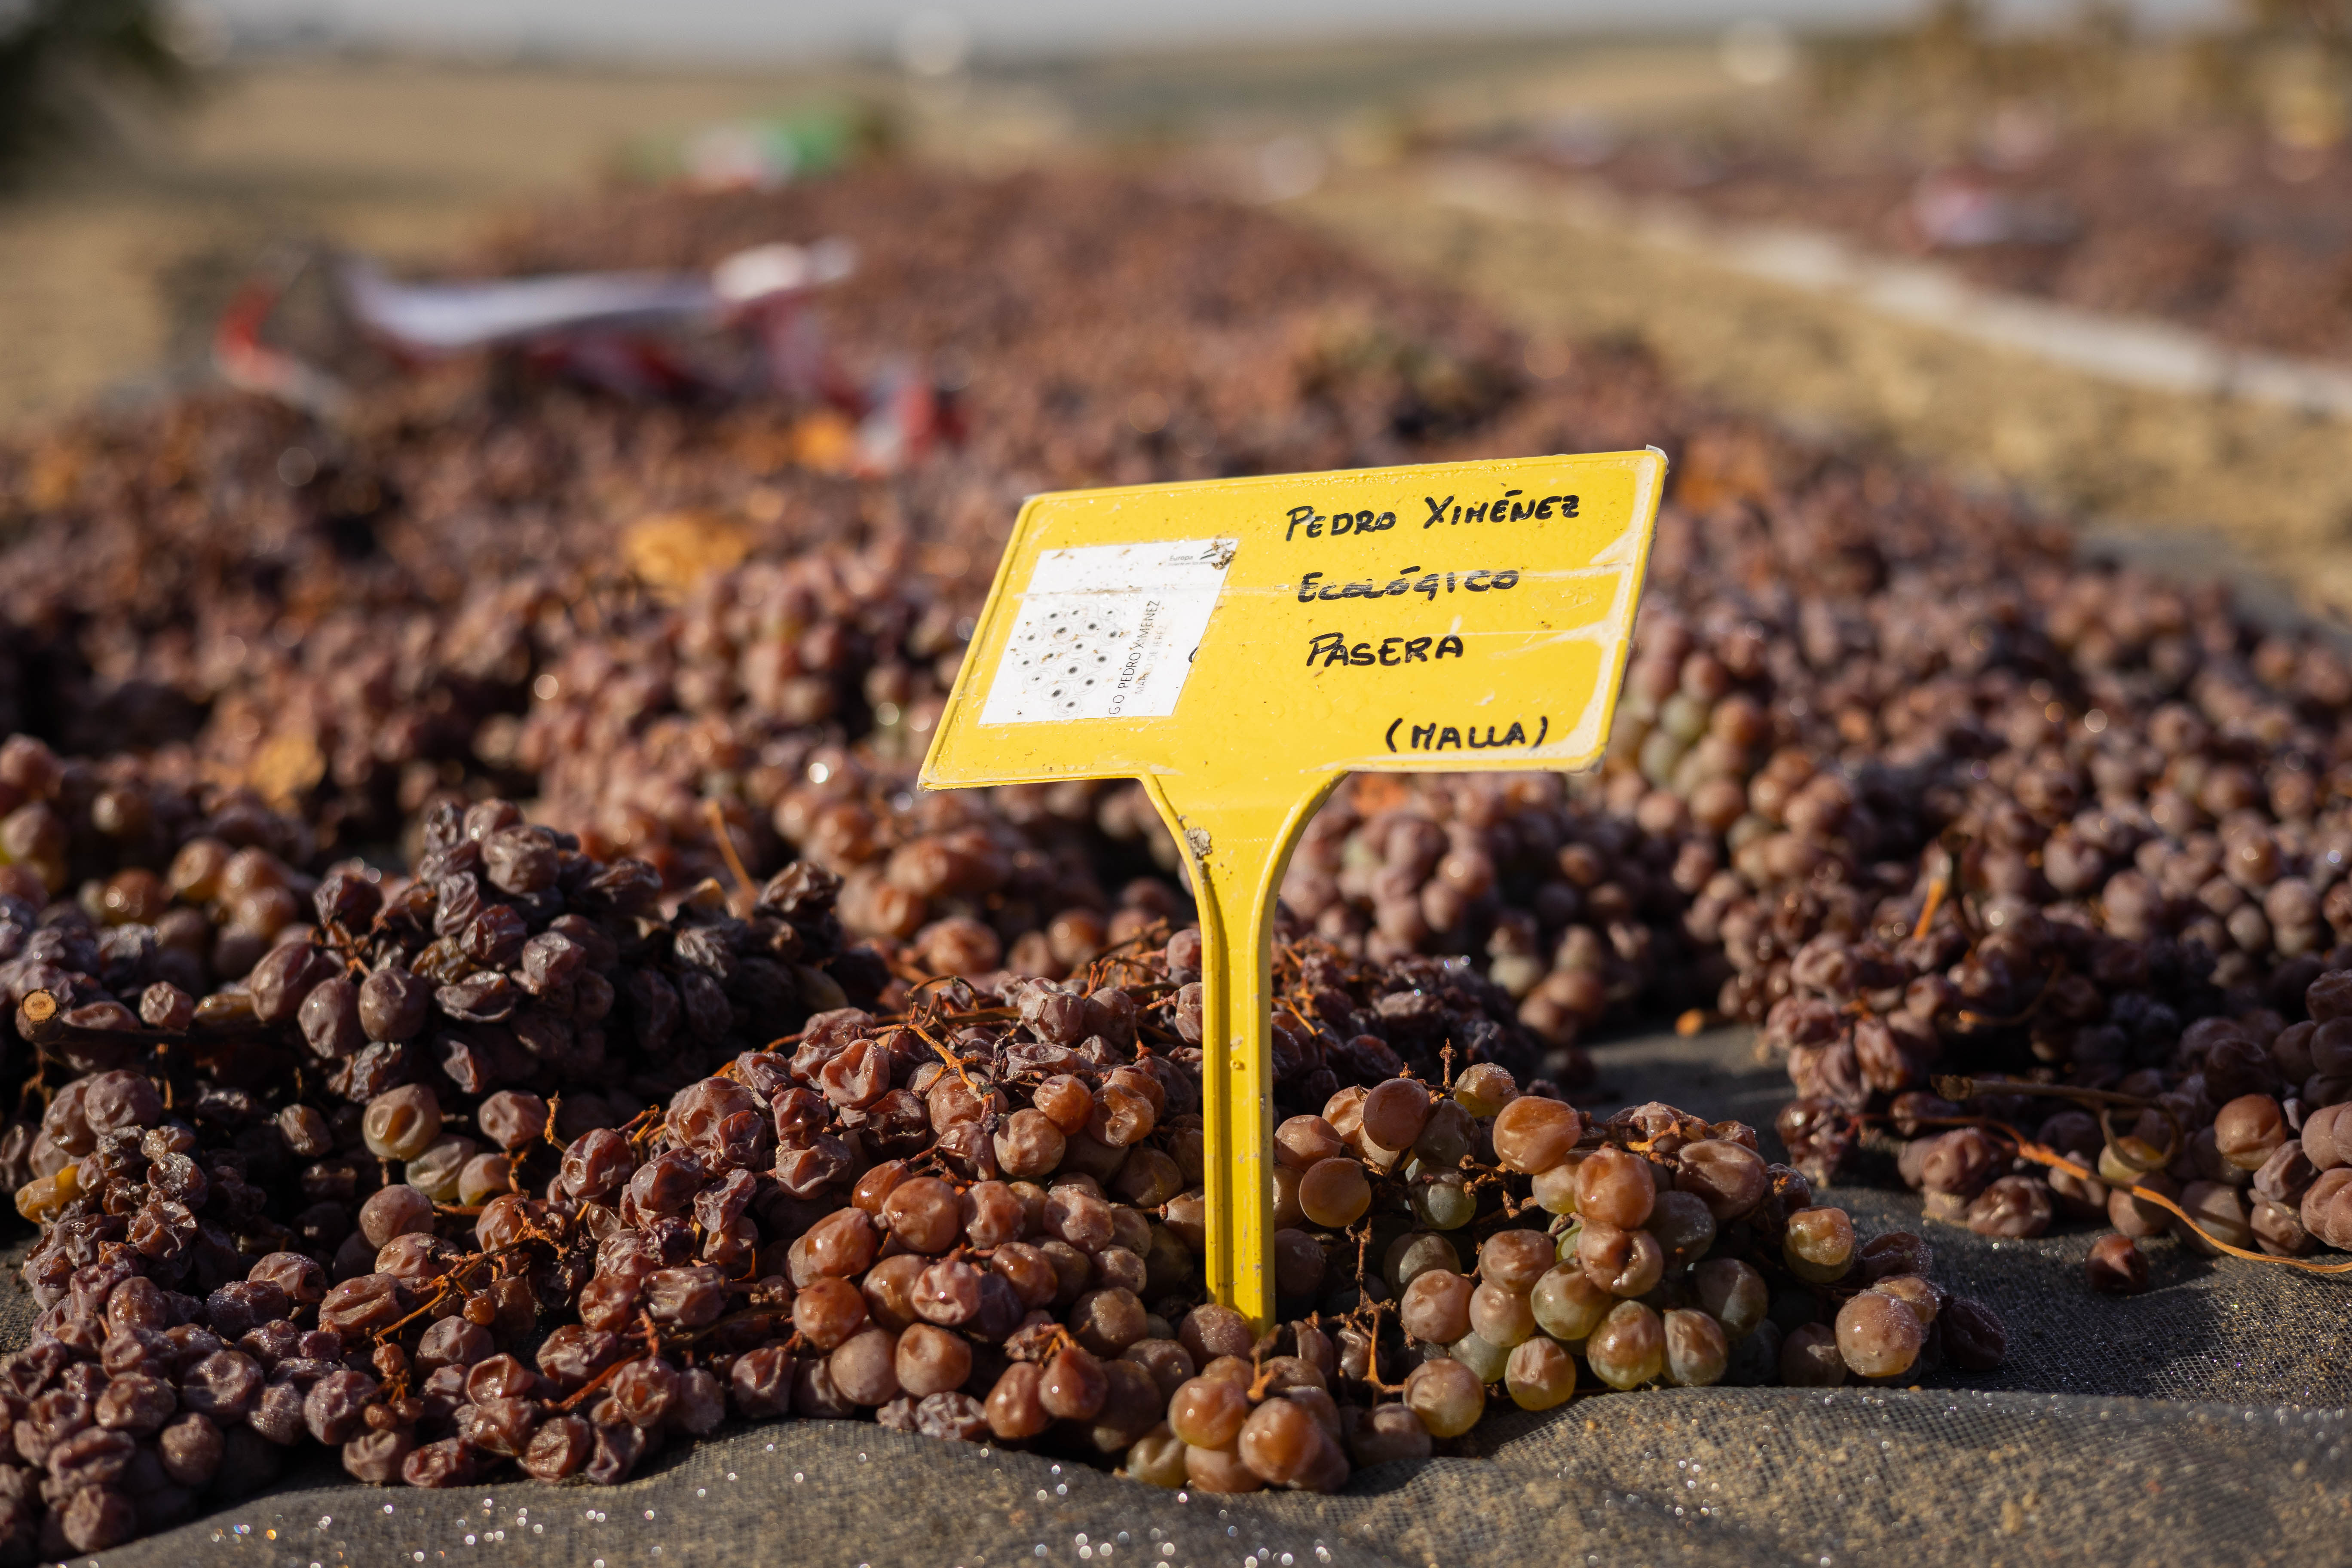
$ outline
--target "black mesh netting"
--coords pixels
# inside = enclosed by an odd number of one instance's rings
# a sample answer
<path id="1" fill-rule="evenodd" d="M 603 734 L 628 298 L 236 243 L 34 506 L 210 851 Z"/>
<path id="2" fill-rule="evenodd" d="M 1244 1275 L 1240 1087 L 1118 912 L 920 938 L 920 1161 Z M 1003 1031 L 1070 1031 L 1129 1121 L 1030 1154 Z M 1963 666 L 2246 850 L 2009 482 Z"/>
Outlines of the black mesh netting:
<path id="1" fill-rule="evenodd" d="M 1341 1496 L 1171 1494 L 1067 1462 L 894 1434 L 867 1423 L 792 1422 L 730 1428 L 614 1489 L 511 1480 L 445 1493 L 353 1486 L 323 1457 L 254 1498 L 102 1556 L 105 1564 L 247 1563 L 289 1568 L 512 1562 L 613 1568 L 685 1563 L 856 1565 L 1119 1563 L 1294 1568 L 1313 1564 L 1769 1564 L 2323 1563 L 2352 1558 L 2352 1371 L 2344 1310 L 2352 1281 L 2200 1257 L 2166 1241 L 2150 1245 L 2152 1289 L 2136 1299 L 2100 1298 L 2082 1282 L 2089 1232 L 2005 1242 L 1922 1222 L 1908 1194 L 1847 1188 L 1834 1194 L 1864 1232 L 1922 1228 L 1937 1247 L 1937 1280 L 1996 1304 L 2011 1332 L 2008 1363 L 1995 1374 L 1945 1376 L 1919 1388 L 1676 1390 L 1583 1399 L 1542 1416 L 1495 1414 L 1452 1457 L 1360 1472 Z M 1643 1038 L 1597 1049 L 1611 1103 L 1656 1099 L 1768 1127 L 1786 1079 L 1750 1060 L 1744 1031 L 1692 1039 Z M 31 1312 L 18 1297 L 4 1338 L 23 1343 Z"/>

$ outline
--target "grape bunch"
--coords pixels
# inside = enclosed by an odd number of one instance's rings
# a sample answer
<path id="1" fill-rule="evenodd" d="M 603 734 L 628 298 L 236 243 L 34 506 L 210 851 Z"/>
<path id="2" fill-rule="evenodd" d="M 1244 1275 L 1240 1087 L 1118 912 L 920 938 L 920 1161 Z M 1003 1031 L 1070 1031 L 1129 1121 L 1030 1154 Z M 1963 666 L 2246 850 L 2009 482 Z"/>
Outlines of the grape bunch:
<path id="1" fill-rule="evenodd" d="M 1535 1408 L 1574 1392 L 1580 1355 L 1602 1385 L 1830 1375 L 1777 1349 L 1906 1289 L 1909 1353 L 1853 1352 L 1854 1367 L 1892 1377 L 1926 1357 L 1979 1365 L 1989 1330 L 1927 1285 L 1916 1237 L 1895 1268 L 1753 1151 L 1754 1134 L 1650 1106 L 1600 1126 L 1504 1064 L 1540 1060 L 1502 990 L 1465 966 L 1413 956 L 1377 964 L 1294 931 L 1277 964 L 1276 1331 L 1263 1339 L 1202 1295 L 1201 933 L 1159 916 L 1050 980 L 998 970 L 908 983 L 841 929 L 830 872 L 798 862 L 735 908 L 713 882 L 663 908 L 650 866 L 598 859 L 499 799 L 428 812 L 409 876 L 335 868 L 310 886 L 313 921 L 281 928 L 243 978 L 212 985 L 192 961 L 122 1002 L 79 1002 L 67 952 L 17 1001 L 39 1116 L 11 1135 L 18 1213 L 43 1229 L 24 1270 L 39 1312 L 31 1346 L 0 1363 L 13 1459 L 0 1462 L 0 1553 L 96 1552 L 269 1480 L 294 1445 L 328 1444 L 363 1481 L 465 1485 L 509 1463 L 541 1479 L 620 1480 L 650 1454 L 736 1417 L 873 1418 L 905 1431 L 1043 1446 L 1174 1485 L 1323 1488 L 1467 1430 L 1494 1384 Z M 88 911 L 63 900 L 26 919 L 88 942 Z M 214 900 L 175 905 L 211 927 Z"/>
<path id="2" fill-rule="evenodd" d="M 2293 1024 L 2270 1010 L 2235 1018 L 2207 1017 L 2183 1030 L 2177 1057 L 2112 1080 L 2124 1103 L 2103 1121 L 2091 1109 L 2069 1108 L 2039 1116 L 2022 1084 L 1978 1079 L 1964 1101 L 1916 1090 L 1895 1100 L 1895 1120 L 1917 1134 L 1902 1145 L 1898 1165 L 1905 1181 L 1926 1194 L 1927 1213 L 1992 1236 L 2036 1236 L 2070 1218 L 2113 1227 L 2095 1246 L 2087 1266 L 2094 1287 L 2121 1293 L 2146 1288 L 2148 1269 L 2137 1244 L 2170 1232 L 2207 1253 L 2221 1246 L 2278 1258 L 2305 1258 L 2323 1247 L 2352 1251 L 2351 1211 L 2335 1212 L 2352 1147 L 2338 1147 L 2338 1114 L 2352 1097 L 2343 1068 L 2352 1061 L 2352 969 L 2331 968 L 2312 980 Z M 2019 1153 L 2026 1139 L 2065 1164 Z M 1932 1131 L 1935 1122 L 1983 1121 Z"/>
<path id="3" fill-rule="evenodd" d="M 1295 915 L 1340 949 L 1380 961 L 1428 952 L 1481 959 L 1487 976 L 1517 1002 L 1518 1021 L 1564 1064 L 1552 1076 L 1570 1079 L 1575 1043 L 1584 1030 L 1652 995 L 1688 990 L 1696 956 L 1676 930 L 1687 889 L 1677 887 L 1673 847 L 1577 796 L 1560 774 L 1512 773 L 1417 778 L 1409 787 L 1389 778 L 1360 777 L 1312 819 L 1283 883 L 1283 901 Z"/>

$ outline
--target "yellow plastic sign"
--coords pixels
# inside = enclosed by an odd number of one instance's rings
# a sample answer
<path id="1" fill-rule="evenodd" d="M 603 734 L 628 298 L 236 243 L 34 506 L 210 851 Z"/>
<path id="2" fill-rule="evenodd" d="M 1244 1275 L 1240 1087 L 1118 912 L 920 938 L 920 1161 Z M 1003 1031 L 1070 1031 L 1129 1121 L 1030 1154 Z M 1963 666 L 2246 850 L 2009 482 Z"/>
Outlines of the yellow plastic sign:
<path id="1" fill-rule="evenodd" d="M 1023 508 L 920 776 L 932 788 L 1120 776 L 1138 778 L 1188 857 L 1203 933 L 1203 1097 L 1208 1285 L 1262 1328 L 1272 1321 L 1270 924 L 1276 890 L 1300 828 L 1349 771 L 1583 768 L 1605 748 L 1666 468 L 1662 452 L 1648 450 L 1135 487 L 1038 495 Z"/>

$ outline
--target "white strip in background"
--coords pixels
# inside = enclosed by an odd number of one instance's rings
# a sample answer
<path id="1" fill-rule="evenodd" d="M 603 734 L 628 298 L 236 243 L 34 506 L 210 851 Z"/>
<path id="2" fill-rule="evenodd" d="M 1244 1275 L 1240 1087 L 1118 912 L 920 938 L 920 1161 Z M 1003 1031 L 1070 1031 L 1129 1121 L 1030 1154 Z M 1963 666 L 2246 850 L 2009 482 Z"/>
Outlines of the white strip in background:
<path id="1" fill-rule="evenodd" d="M 1051 550 L 1041 553 L 982 710 L 982 725 L 1115 718 L 1159 718 L 1172 714 L 1191 667 L 1191 660 L 1215 609 L 1237 542 L 1229 539 L 1195 539 Z"/>
<path id="2" fill-rule="evenodd" d="M 2121 384 L 2195 396 L 2228 397 L 2352 420 L 2352 368 L 2240 347 L 2168 321 L 2100 312 L 2033 297 L 1979 288 L 1942 264 L 1879 258 L 1835 235 L 1811 229 L 1720 223 L 1674 198 L 1631 199 L 1594 181 L 1540 177 L 1496 160 L 1465 157 L 1434 164 L 1431 177 L 1437 200 L 1486 216 L 1515 220 L 1549 216 L 1578 228 L 1631 235 L 1651 244 L 1811 294 L 1851 300 L 1878 312 L 2030 355 Z"/>

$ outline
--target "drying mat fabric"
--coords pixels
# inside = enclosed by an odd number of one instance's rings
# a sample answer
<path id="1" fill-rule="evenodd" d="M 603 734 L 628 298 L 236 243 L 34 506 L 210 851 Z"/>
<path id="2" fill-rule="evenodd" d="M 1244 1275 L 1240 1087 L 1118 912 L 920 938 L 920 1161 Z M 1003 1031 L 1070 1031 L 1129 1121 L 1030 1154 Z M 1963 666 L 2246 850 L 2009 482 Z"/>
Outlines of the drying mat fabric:
<path id="1" fill-rule="evenodd" d="M 1936 1244 L 1937 1279 L 1995 1304 L 2010 1328 L 2009 1361 L 1994 1374 L 1933 1378 L 1921 1389 L 1685 1390 L 1584 1399 L 1545 1415 L 1496 1415 L 1454 1456 L 1360 1474 L 1343 1496 L 1180 1497 L 1034 1456 L 900 1436 L 863 1422 L 747 1426 L 670 1456 L 623 1488 L 544 1487 L 517 1479 L 442 1494 L 352 1486 L 320 1455 L 261 1495 L 100 1558 L 107 1565 L 438 1568 L 468 1561 L 607 1568 L 719 1563 L 1007 1568 L 1015 1563 L 1155 1563 L 1208 1568 L 1635 1563 L 1856 1565 L 2336 1562 L 2352 1558 L 2352 1283 L 2150 1247 L 2151 1290 L 2125 1300 L 2094 1295 L 2082 1281 L 2090 1232 L 2000 1243 L 1922 1220 L 1910 1194 L 1848 1187 L 1834 1193 L 1863 1230 L 1919 1229 Z M 1598 1048 L 1608 1104 L 1658 1099 L 1766 1127 L 1787 1089 L 1778 1070 L 1754 1063 L 1743 1031 L 1688 1038 L 1645 1037 Z M 22 1343 L 32 1316 L 21 1292 L 0 1307 L 0 1343 Z"/>
<path id="2" fill-rule="evenodd" d="M 2250 1563 L 2342 1562 L 2352 1524 L 2351 1424 L 2343 1414 L 2015 1392 L 1682 1390 L 1580 1402 L 1547 1419 L 1507 1418 L 1484 1436 L 1489 1454 L 1367 1471 L 1341 1496 L 1169 1494 L 1071 1464 L 889 1433 L 869 1424 L 789 1423 L 741 1432 L 689 1450 L 662 1472 L 611 1489 L 514 1481 L 438 1493 L 299 1484 L 103 1557 L 107 1564 L 435 1565 L 472 1563 L 577 1565 L 794 1564 L 796 1568 L 1154 1563 L 1207 1568 L 1639 1563 L 1846 1568 L 1847 1564 Z"/>

